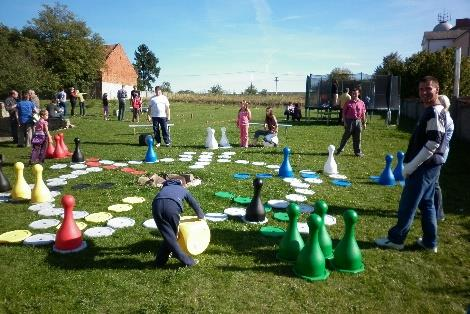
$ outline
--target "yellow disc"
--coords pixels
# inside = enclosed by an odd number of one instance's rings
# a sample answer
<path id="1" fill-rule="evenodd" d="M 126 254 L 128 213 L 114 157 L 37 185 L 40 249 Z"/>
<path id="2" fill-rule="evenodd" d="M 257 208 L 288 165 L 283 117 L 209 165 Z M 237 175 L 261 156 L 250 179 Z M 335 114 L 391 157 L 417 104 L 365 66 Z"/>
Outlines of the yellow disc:
<path id="1" fill-rule="evenodd" d="M 0 235 L 0 243 L 17 243 L 21 242 L 32 235 L 32 233 L 28 230 L 16 230 L 12 231 L 6 232 Z"/>
<path id="2" fill-rule="evenodd" d="M 94 223 L 98 223 L 105 222 L 113 217 L 112 216 L 110 213 L 106 212 L 97 212 L 99 213 L 94 213 L 89 215 L 85 217 L 85 221 Z"/>
<path id="3" fill-rule="evenodd" d="M 130 211 L 133 208 L 132 205 L 128 204 L 115 204 L 108 207 L 108 209 L 109 211 L 120 212 Z"/>
<path id="4" fill-rule="evenodd" d="M 210 240 L 210 231 L 207 222 L 198 218 L 194 216 L 185 216 L 181 217 L 178 234 L 178 242 L 181 248 L 186 252 L 192 255 L 196 255 L 200 254 L 208 247 Z"/>
<path id="5" fill-rule="evenodd" d="M 131 204 L 136 204 L 145 202 L 145 198 L 141 197 L 127 197 L 121 200 L 123 201 L 121 202 Z"/>
<path id="6" fill-rule="evenodd" d="M 87 224 L 81 221 L 75 221 L 78 227 L 81 231 L 85 229 L 87 226 Z M 60 223 L 57 227 L 56 225 L 56 229 L 59 229 L 61 225 Z"/>

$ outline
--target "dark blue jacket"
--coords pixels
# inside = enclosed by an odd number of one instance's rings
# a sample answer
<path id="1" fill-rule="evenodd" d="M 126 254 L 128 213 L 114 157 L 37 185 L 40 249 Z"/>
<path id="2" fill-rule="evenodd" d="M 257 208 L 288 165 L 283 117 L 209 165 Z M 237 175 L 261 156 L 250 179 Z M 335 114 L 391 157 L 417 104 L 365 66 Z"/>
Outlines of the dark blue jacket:
<path id="1" fill-rule="evenodd" d="M 178 205 L 180 210 L 180 214 L 183 210 L 183 200 L 186 200 L 188 203 L 194 210 L 199 218 L 202 219 L 204 218 L 204 214 L 199 204 L 189 191 L 180 184 L 182 183 L 178 180 L 168 180 L 165 181 L 161 190 L 156 196 L 152 205 L 153 208 L 155 205 L 155 200 L 160 199 L 169 199 L 175 201 Z"/>

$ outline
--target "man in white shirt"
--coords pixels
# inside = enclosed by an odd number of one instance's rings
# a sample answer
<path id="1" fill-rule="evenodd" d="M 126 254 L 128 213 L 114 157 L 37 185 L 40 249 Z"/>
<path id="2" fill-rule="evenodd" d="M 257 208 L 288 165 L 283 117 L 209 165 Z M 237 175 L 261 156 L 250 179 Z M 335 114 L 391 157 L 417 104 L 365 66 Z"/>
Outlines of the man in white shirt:
<path id="1" fill-rule="evenodd" d="M 58 101 L 58 107 L 62 109 L 63 113 L 63 116 L 65 116 L 67 112 L 66 107 L 66 94 L 63 87 L 61 89 L 57 95 L 56 97 Z"/>
<path id="2" fill-rule="evenodd" d="M 161 128 L 163 139 L 166 146 L 170 146 L 171 142 L 168 131 L 168 127 L 167 124 L 170 119 L 170 106 L 167 96 L 163 95 L 160 86 L 156 86 L 155 89 L 156 96 L 152 97 L 150 100 L 148 112 L 148 117 L 149 121 L 152 120 L 154 135 L 157 147 L 161 146 L 161 141 L 160 132 L 159 128 Z"/>

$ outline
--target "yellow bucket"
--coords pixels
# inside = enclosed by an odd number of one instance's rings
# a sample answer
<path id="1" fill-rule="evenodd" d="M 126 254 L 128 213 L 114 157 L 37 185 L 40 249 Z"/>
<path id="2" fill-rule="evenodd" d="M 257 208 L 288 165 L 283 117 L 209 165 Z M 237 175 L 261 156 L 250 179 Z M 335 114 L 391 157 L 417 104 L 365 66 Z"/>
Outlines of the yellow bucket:
<path id="1" fill-rule="evenodd" d="M 181 248 L 187 253 L 191 255 L 198 255 L 205 251 L 208 246 L 210 242 L 210 230 L 206 221 L 199 219 L 195 216 L 183 216 L 180 220 L 178 235 L 178 242 Z"/>

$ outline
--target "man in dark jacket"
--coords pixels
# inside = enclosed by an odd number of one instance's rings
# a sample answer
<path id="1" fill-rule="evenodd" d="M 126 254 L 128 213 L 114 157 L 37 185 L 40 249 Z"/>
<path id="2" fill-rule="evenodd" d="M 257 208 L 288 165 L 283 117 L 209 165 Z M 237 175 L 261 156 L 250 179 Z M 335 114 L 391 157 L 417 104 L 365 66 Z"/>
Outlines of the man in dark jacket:
<path id="1" fill-rule="evenodd" d="M 177 236 L 180 219 L 180 215 L 183 210 L 183 200 L 187 201 L 189 205 L 193 208 L 198 218 L 203 219 L 204 214 L 199 204 L 189 191 L 183 187 L 180 180 L 166 180 L 161 190 L 154 199 L 152 205 L 152 214 L 158 228 L 164 240 L 156 254 L 155 266 L 159 268 L 165 265 L 169 259 L 170 253 L 186 266 L 192 266 L 197 265 L 198 261 L 184 253 L 177 242 Z"/>

